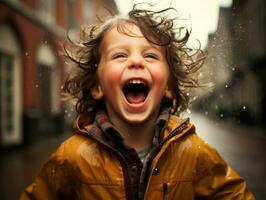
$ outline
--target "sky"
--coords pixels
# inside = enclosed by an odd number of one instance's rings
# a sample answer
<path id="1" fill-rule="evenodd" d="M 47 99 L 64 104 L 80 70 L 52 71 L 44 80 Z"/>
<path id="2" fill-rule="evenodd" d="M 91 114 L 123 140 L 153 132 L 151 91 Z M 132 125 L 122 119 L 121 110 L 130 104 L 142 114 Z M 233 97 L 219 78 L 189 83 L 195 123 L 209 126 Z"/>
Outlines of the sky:
<path id="1" fill-rule="evenodd" d="M 208 42 L 208 34 L 212 34 L 216 31 L 217 27 L 219 12 L 219 7 L 230 7 L 232 3 L 232 0 L 115 0 L 117 4 L 120 14 L 126 14 L 132 8 L 132 4 L 141 2 L 145 2 L 156 3 L 155 10 L 159 9 L 158 10 L 169 7 L 173 7 L 177 10 L 180 15 L 189 20 L 184 21 L 185 25 L 190 30 L 192 27 L 192 31 L 188 45 L 192 47 L 197 44 L 196 40 L 199 40 L 201 43 L 201 47 L 205 48 Z"/>

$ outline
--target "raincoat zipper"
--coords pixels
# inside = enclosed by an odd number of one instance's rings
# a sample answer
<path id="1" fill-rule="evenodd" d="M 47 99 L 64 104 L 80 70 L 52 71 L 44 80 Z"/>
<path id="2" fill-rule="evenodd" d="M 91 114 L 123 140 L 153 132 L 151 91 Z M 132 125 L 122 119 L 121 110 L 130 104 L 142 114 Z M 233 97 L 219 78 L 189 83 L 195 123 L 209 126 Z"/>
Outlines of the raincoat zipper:
<path id="1" fill-rule="evenodd" d="M 92 137 L 100 143 L 110 149 L 117 154 L 117 156 L 121 159 L 118 159 L 122 162 L 120 162 L 122 166 L 124 177 L 125 183 L 125 187 L 126 199 L 129 200 L 134 200 L 133 197 L 133 193 L 132 195 L 130 191 L 129 191 L 127 186 L 130 181 L 130 178 L 128 172 L 124 173 L 124 169 L 127 169 L 127 163 L 122 154 L 107 143 L 103 142 L 102 140 L 98 138 L 94 135 L 89 133 L 89 131 L 85 132 L 90 136 Z"/>
<path id="2" fill-rule="evenodd" d="M 166 200 L 166 195 L 168 187 L 168 185 L 169 184 L 165 183 L 163 185 L 163 200 Z"/>
<path id="3" fill-rule="evenodd" d="M 144 179 L 145 179 L 146 176 L 145 175 L 147 172 L 151 167 L 152 166 L 148 163 L 151 162 L 158 153 L 163 145 L 170 139 L 175 135 L 181 131 L 188 125 L 189 121 L 189 119 L 187 119 L 184 121 L 169 134 L 162 142 L 158 144 L 158 146 L 154 148 L 150 155 L 147 159 L 147 167 L 145 171 L 141 172 L 141 178 Z M 140 184 L 139 189 L 140 187 L 139 194 L 139 199 L 144 199 L 145 194 L 147 187 L 147 180 L 145 183 L 145 180 L 140 180 Z M 163 131 L 165 128 L 162 129 L 162 130 Z M 145 169 L 144 166 L 143 169 Z"/>

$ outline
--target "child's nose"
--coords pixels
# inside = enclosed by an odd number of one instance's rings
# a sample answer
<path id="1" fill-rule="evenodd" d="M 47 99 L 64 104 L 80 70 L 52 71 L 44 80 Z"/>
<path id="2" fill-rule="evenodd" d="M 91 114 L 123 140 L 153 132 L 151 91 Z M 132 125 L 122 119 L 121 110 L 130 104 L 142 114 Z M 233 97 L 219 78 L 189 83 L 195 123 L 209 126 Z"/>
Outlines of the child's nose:
<path id="1" fill-rule="evenodd" d="M 145 67 L 143 60 L 143 58 L 141 56 L 137 55 L 132 55 L 129 60 L 128 67 L 128 68 L 132 69 L 131 68 L 139 69 L 139 68 L 141 69 Z"/>

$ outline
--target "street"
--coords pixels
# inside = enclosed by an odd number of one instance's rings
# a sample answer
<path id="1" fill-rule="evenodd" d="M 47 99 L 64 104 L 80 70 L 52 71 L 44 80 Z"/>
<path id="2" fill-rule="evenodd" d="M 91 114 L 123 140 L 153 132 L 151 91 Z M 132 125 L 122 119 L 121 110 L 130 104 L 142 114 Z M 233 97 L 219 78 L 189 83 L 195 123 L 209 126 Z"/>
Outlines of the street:
<path id="1" fill-rule="evenodd" d="M 202 115 L 193 113 L 189 115 L 191 118 L 191 122 L 196 125 L 197 134 L 208 142 L 211 146 L 215 147 L 224 158 L 241 176 L 245 178 L 250 189 L 255 195 L 257 200 L 264 200 L 266 197 L 266 161 L 265 157 L 266 147 L 266 136 L 263 136 L 264 130 L 252 128 L 253 127 L 245 127 L 238 125 L 233 125 L 227 122 L 221 121 L 213 121 Z M 13 150 L 4 154 L 0 154 L 0 169 L 1 173 L 0 186 L 0 200 L 17 200 L 20 193 L 33 179 L 42 165 L 51 153 L 56 147 L 67 135 L 62 136 L 64 137 L 53 138 L 34 145 Z"/>
<path id="2" fill-rule="evenodd" d="M 254 194 L 257 200 L 262 200 L 266 199 L 266 161 L 265 157 L 266 147 L 266 135 L 265 130 L 253 128 L 254 127 L 244 127 L 240 125 L 234 125 L 228 122 L 220 121 L 215 121 L 211 120 L 204 116 L 197 114 L 192 114 L 191 118 L 191 122 L 195 124 L 198 135 L 208 142 L 211 146 L 215 147 L 225 160 L 246 180 L 249 188 Z"/>

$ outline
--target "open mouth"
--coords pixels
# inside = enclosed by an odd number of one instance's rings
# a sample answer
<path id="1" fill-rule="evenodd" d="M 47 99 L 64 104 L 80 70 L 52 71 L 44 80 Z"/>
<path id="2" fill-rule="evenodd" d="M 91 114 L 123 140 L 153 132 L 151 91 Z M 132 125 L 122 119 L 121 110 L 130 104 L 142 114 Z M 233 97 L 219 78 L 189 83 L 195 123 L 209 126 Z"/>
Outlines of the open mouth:
<path id="1" fill-rule="evenodd" d="M 128 103 L 133 104 L 138 104 L 143 103 L 148 95 L 150 89 L 148 85 L 148 84 L 141 80 L 130 80 L 125 84 L 123 88 L 123 92 L 125 97 L 128 102 Z"/>

